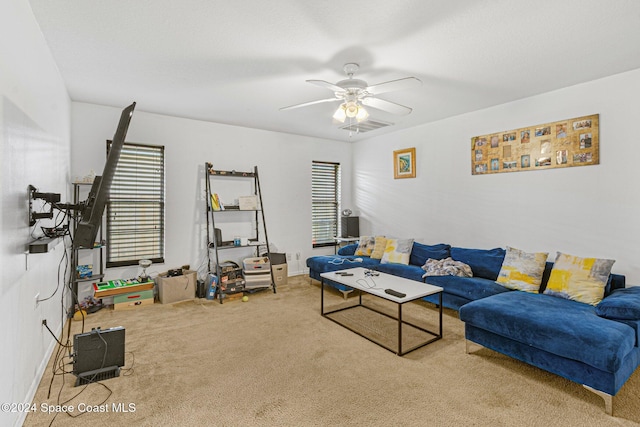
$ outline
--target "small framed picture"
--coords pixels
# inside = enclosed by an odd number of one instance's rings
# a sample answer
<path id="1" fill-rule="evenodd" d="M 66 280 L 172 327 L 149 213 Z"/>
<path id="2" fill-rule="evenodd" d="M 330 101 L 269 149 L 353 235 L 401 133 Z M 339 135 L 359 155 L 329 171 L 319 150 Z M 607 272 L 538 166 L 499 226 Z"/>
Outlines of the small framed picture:
<path id="1" fill-rule="evenodd" d="M 409 148 L 407 149 L 397 150 L 393 152 L 394 166 L 394 179 L 407 178 L 415 178 L 416 174 L 416 162 L 415 155 L 416 157 L 416 152 L 415 148 Z"/>

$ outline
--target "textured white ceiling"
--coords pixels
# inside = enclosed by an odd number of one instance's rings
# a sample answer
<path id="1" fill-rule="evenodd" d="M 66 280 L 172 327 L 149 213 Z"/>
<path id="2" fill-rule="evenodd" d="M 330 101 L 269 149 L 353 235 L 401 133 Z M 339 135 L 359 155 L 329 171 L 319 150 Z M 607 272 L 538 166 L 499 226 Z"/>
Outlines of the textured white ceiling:
<path id="1" fill-rule="evenodd" d="M 640 67 L 640 0 L 358 0 L 344 1 L 322 0 L 179 0 L 29 0 L 73 101 L 124 107 L 134 100 L 141 111 L 338 140 L 357 140 L 530 96 Z M 306 83 L 307 78 L 334 82 L 345 78 L 342 69 L 347 61 L 361 64 L 357 77 L 372 84 L 414 75 L 424 82 L 420 89 L 387 93 L 379 97 L 414 108 L 410 115 L 400 117 L 373 110 L 370 118 L 395 123 L 389 127 L 351 136 L 331 120 L 336 104 L 327 103 L 281 112 L 280 107 L 333 96 L 329 90 Z"/>

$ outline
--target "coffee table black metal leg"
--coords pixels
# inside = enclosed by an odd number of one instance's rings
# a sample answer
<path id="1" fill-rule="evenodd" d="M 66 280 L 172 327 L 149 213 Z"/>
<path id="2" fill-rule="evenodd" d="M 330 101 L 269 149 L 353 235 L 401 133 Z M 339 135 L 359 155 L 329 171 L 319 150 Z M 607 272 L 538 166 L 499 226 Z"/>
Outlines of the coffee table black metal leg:
<path id="1" fill-rule="evenodd" d="M 321 282 L 321 315 L 324 315 L 324 279 L 322 279 Z"/>
<path id="2" fill-rule="evenodd" d="M 398 304 L 398 350 L 397 355 L 402 355 L 402 308 L 402 304 Z"/>
<path id="3" fill-rule="evenodd" d="M 443 313 L 442 300 L 442 296 L 443 292 L 439 292 L 439 337 L 442 338 L 443 334 L 443 325 L 442 327 L 443 319 Z"/>

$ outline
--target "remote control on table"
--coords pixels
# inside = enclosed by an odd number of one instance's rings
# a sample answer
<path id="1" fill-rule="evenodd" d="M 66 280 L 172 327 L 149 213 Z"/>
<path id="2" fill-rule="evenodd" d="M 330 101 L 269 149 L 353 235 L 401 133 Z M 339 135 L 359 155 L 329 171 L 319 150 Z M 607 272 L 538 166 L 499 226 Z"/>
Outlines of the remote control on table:
<path id="1" fill-rule="evenodd" d="M 385 293 L 392 295 L 399 298 L 402 298 L 406 296 L 406 294 L 396 291 L 392 289 L 385 289 Z"/>

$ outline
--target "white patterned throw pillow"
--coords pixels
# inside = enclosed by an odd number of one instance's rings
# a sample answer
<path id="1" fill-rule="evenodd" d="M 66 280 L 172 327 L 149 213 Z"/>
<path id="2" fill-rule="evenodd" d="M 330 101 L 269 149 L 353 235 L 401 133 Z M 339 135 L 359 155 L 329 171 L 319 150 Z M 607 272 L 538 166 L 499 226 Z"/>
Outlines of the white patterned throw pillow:
<path id="1" fill-rule="evenodd" d="M 385 250 L 381 260 L 381 264 L 388 263 L 395 263 L 408 265 L 412 248 L 413 246 L 414 239 L 387 239 Z"/>

